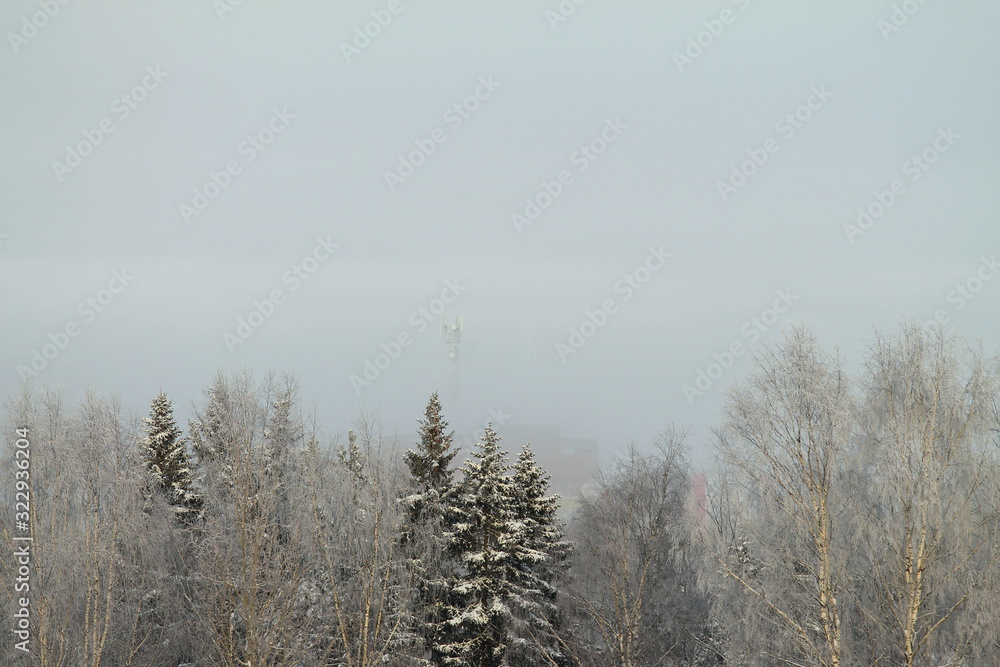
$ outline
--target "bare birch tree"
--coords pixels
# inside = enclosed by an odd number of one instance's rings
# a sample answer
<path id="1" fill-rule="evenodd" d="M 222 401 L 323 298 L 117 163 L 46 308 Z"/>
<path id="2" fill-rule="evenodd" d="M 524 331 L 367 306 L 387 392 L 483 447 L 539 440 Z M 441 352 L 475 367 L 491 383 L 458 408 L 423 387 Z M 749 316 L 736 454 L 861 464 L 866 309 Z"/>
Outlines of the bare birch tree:
<path id="1" fill-rule="evenodd" d="M 398 537 L 403 511 L 397 499 L 403 486 L 402 465 L 385 460 L 386 454 L 394 451 L 373 420 L 362 417 L 349 434 L 346 446 L 324 451 L 315 446 L 309 454 L 308 474 L 311 545 L 311 567 L 305 588 L 309 601 L 308 624 L 310 634 L 317 638 L 319 659 L 347 667 L 419 664 L 415 656 L 423 652 L 420 642 L 407 632 L 411 611 L 407 605 L 415 596 Z"/>
<path id="2" fill-rule="evenodd" d="M 28 389 L 9 410 L 8 420 L 30 428 L 32 493 L 31 498 L 32 573 L 31 586 L 33 641 L 32 663 L 41 666 L 70 665 L 136 664 L 151 646 L 141 624 L 143 599 L 156 584 L 132 548 L 142 542 L 142 464 L 135 446 L 139 423 L 124 420 L 117 401 L 86 392 L 75 412 L 66 410 L 59 392 L 46 390 L 37 394 Z"/>
<path id="3" fill-rule="evenodd" d="M 240 373 L 232 377 L 219 375 L 207 393 L 207 403 L 198 413 L 192 425 L 192 438 L 204 470 L 205 522 L 196 548 L 198 592 L 193 603 L 208 630 L 205 650 L 214 664 L 232 666 L 299 664 L 306 652 L 294 618 L 305 566 L 305 547 L 301 530 L 290 527 L 286 518 L 298 499 L 289 495 L 287 482 L 276 479 L 276 449 L 270 440 L 268 415 L 274 395 L 271 381 L 259 388 L 248 374 Z"/>
<path id="4" fill-rule="evenodd" d="M 851 431 L 851 387 L 839 360 L 823 354 L 814 338 L 804 329 L 794 329 L 781 345 L 769 348 L 757 359 L 757 370 L 749 380 L 729 393 L 725 427 L 719 431 L 720 452 L 724 463 L 732 468 L 745 489 L 738 491 L 737 503 L 749 509 L 737 542 L 715 545 L 715 562 L 732 583 L 732 595 L 717 601 L 717 610 L 735 602 L 749 616 L 747 625 L 731 638 L 730 658 L 753 664 L 777 664 L 837 666 L 844 663 L 845 648 L 842 639 L 842 563 L 835 541 L 840 504 L 835 482 L 843 466 Z M 755 561 L 762 564 L 749 575 L 746 568 Z"/>
<path id="5" fill-rule="evenodd" d="M 993 417 L 997 391 L 996 365 L 984 359 L 981 352 L 938 330 L 925 331 L 915 324 L 907 324 L 894 337 L 877 336 L 870 353 L 864 380 L 865 408 L 859 412 L 860 436 L 857 468 L 860 479 L 853 492 L 858 502 L 854 571 L 868 575 L 857 582 L 858 609 L 872 664 L 902 665 L 961 664 L 965 659 L 996 660 L 998 625 L 995 619 L 995 598 L 1000 582 L 997 578 L 998 496 L 998 461 Z"/>
<path id="6" fill-rule="evenodd" d="M 682 659 L 692 659 L 694 640 L 704 627 L 697 615 L 698 602 L 694 574 L 683 557 L 689 541 L 690 531 L 686 515 L 686 505 L 690 490 L 690 476 L 683 446 L 685 434 L 673 429 L 665 434 L 651 453 L 643 453 L 633 446 L 605 472 L 598 475 L 593 489 L 581 497 L 568 531 L 574 543 L 574 562 L 568 586 L 578 620 L 573 653 L 585 664 L 637 667 L 644 665 L 681 664 Z"/>

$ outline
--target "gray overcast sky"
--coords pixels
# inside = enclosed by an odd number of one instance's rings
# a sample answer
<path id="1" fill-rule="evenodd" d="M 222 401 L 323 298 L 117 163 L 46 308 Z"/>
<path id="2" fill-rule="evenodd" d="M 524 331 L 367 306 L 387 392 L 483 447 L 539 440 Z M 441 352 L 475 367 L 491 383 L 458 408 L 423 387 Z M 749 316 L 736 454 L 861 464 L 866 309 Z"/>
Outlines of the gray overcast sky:
<path id="1" fill-rule="evenodd" d="M 989 262 L 1000 250 L 997 211 L 1000 4 L 981 2 L 727 0 L 703 2 L 420 2 L 144 2 L 8 0 L 0 9 L 0 116 L 3 120 L 0 209 L 1 392 L 11 394 L 36 351 L 51 356 L 35 381 L 62 385 L 72 397 L 85 387 L 120 393 L 128 406 L 143 413 L 159 388 L 169 392 L 183 421 L 218 368 L 294 371 L 328 431 L 345 428 L 360 411 L 378 409 L 387 428 L 409 434 L 431 391 L 440 387 L 452 424 L 471 431 L 499 408 L 519 423 L 558 423 L 569 435 L 596 436 L 607 453 L 629 441 L 648 442 L 672 420 L 695 429 L 696 461 L 707 459 L 708 428 L 718 420 L 724 390 L 752 369 L 750 353 L 741 354 L 701 396 L 683 392 L 734 342 L 756 351 L 799 322 L 857 361 L 874 328 L 893 329 L 903 317 L 942 317 L 993 352 L 1000 343 L 1000 282 Z M 464 288 L 445 316 L 463 315 L 461 415 L 447 408 L 446 347 L 435 321 L 423 332 L 415 320 L 455 278 Z M 403 332 L 412 340 L 371 385 L 356 390 L 350 379 Z M 276 289 L 284 301 L 237 346 L 223 339 Z M 608 298 L 614 302 L 605 322 L 573 355 L 558 350 Z M 421 145 L 434 149 L 392 189 L 385 175 Z M 769 315 L 779 289 L 795 296 L 764 332 L 751 319 Z M 512 214 L 526 215 L 527 198 L 548 205 L 530 225 L 515 225 Z M 316 251 L 315 272 L 301 283 L 291 270 Z M 882 217 L 852 232 L 860 207 L 880 213 Z M 649 279 L 628 298 L 624 276 Z M 195 189 L 215 196 L 194 216 L 196 200 Z M 651 247 L 671 254 L 664 264 L 653 258 L 645 269 Z M 318 237 L 340 245 L 331 254 L 316 245 Z M 97 313 L 86 299 L 110 300 Z"/>

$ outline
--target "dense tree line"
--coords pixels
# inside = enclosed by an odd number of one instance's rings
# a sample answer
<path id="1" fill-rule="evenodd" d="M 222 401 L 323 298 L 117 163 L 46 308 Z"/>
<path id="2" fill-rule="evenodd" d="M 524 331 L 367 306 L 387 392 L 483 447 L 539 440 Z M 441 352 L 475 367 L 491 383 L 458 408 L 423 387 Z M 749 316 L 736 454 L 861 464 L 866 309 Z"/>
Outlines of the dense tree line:
<path id="1" fill-rule="evenodd" d="M 218 374 L 184 429 L 176 423 L 170 398 L 159 392 L 142 420 L 124 413 L 115 399 L 90 394 L 68 407 L 58 392 L 28 385 L 7 403 L 3 463 L 13 480 L 15 427 L 31 430 L 32 653 L 22 655 L 9 640 L 0 647 L 0 663 L 15 665 L 279 665 L 511 667 L 552 666 L 993 665 L 1000 663 L 1000 621 L 991 606 L 1000 591 L 1000 361 L 957 338 L 906 324 L 891 336 L 876 336 L 856 372 L 802 328 L 757 356 L 755 372 L 728 392 L 723 421 L 712 435 L 719 464 L 708 475 L 708 506 L 694 506 L 687 433 L 671 426 L 651 447 L 632 446 L 603 468 L 577 499 L 561 499 L 549 493 L 548 477 L 525 442 L 508 452 L 491 426 L 469 452 L 459 452 L 436 394 L 427 403 L 415 442 L 405 451 L 364 417 L 342 438 L 326 438 L 301 408 L 295 379 Z M 14 591 L 15 563 L 0 559 L 0 586 Z M 0 514 L 0 529 L 9 544 L 14 532 L 13 511 Z M 2 483 L 0 497 L 13 509 L 13 484 Z M 5 618 L 12 618 L 15 601 L 3 596 Z"/>

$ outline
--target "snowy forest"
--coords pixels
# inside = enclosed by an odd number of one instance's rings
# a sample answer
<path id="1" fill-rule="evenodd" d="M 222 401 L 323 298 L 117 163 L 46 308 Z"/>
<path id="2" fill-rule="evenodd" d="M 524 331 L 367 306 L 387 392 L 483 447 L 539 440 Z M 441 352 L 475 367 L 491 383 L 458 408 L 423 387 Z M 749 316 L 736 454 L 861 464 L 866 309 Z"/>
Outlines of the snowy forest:
<path id="1" fill-rule="evenodd" d="M 247 372 L 219 371 L 186 425 L 177 422 L 171 397 L 151 391 L 148 415 L 128 415 L 115 397 L 89 393 L 69 405 L 57 389 L 27 385 L 6 403 L 3 501 L 13 509 L 17 490 L 30 489 L 30 651 L 3 642 L 0 657 L 4 665 L 75 666 L 512 666 L 903 665 L 907 666 L 996 665 L 1000 659 L 1000 616 L 994 612 L 1000 588 L 1000 358 L 939 329 L 906 322 L 890 333 L 873 335 L 864 358 L 848 360 L 800 326 L 756 355 L 752 372 L 728 388 L 725 407 L 708 443 L 692 443 L 681 415 L 664 415 L 664 432 L 655 442 L 634 444 L 605 465 L 577 498 L 557 498 L 528 443 L 506 441 L 491 427 L 469 452 L 455 446 L 446 405 L 435 394 L 413 411 L 420 439 L 400 443 L 370 417 L 359 417 L 343 437 L 324 435 L 290 375 L 255 379 Z M 715 452 L 703 497 L 695 492 L 690 452 L 695 445 Z M 3 591 L 18 591 L 18 560 L 0 559 Z M 0 527 L 8 545 L 19 535 L 13 511 L 4 511 Z M 4 593 L 5 618 L 15 618 L 18 594 Z"/>

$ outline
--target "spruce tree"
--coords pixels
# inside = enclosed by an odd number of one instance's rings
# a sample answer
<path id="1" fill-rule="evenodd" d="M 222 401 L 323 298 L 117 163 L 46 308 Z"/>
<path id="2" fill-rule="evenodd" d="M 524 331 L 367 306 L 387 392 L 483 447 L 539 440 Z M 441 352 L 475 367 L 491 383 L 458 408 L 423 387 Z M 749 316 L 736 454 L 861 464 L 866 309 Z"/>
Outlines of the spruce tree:
<path id="1" fill-rule="evenodd" d="M 288 543 L 291 522 L 289 496 L 289 487 L 300 445 L 304 436 L 302 428 L 293 416 L 296 394 L 296 385 L 289 377 L 271 405 L 271 410 L 266 419 L 261 456 L 262 473 L 254 483 L 266 487 L 269 491 L 266 495 L 271 499 L 270 520 L 275 522 L 279 544 Z"/>
<path id="2" fill-rule="evenodd" d="M 558 517 L 558 495 L 548 495 L 550 477 L 537 463 L 530 445 L 525 444 L 518 455 L 511 480 L 511 507 L 522 528 L 522 541 L 516 583 L 519 590 L 515 600 L 513 633 L 515 640 L 511 653 L 511 664 L 564 664 L 566 659 L 560 645 L 558 633 L 561 628 L 556 603 L 558 578 L 567 566 L 571 545 L 565 540 Z"/>
<path id="3" fill-rule="evenodd" d="M 262 462 L 265 476 L 274 480 L 274 484 L 282 484 L 292 455 L 296 453 L 304 436 L 302 428 L 294 419 L 292 413 L 295 403 L 295 385 L 289 382 L 279 393 L 271 405 L 271 410 L 266 420 L 262 456 Z"/>
<path id="4" fill-rule="evenodd" d="M 417 450 L 408 450 L 404 458 L 418 492 L 406 498 L 406 504 L 412 523 L 418 523 L 423 515 L 435 513 L 443 498 L 452 490 L 454 473 L 451 467 L 451 463 L 457 452 L 452 450 L 454 432 L 447 433 L 448 422 L 444 420 L 438 395 L 435 391 L 430 398 L 426 408 L 424 420 L 418 421 L 420 441 Z"/>
<path id="5" fill-rule="evenodd" d="M 454 473 L 451 464 L 457 452 L 452 448 L 454 433 L 448 431 L 448 423 L 443 417 L 438 395 L 434 392 L 427 403 L 424 419 L 418 421 L 420 441 L 416 450 L 408 450 L 404 457 L 411 476 L 411 492 L 401 499 L 405 511 L 400 540 L 415 590 L 415 596 L 410 624 L 431 664 L 442 664 L 441 645 L 449 642 L 449 629 L 444 622 L 449 615 L 452 589 L 456 567 L 455 562 L 450 558 L 442 536 L 453 518 L 448 511 L 454 492 Z"/>
<path id="6" fill-rule="evenodd" d="M 445 533 L 452 551 L 461 564 L 462 570 L 453 587 L 454 607 L 446 624 L 455 631 L 452 641 L 443 647 L 444 664 L 457 666 L 496 667 L 504 664 L 504 656 L 511 641 L 510 632 L 512 607 L 521 607 L 518 567 L 533 556 L 523 548 L 524 526 L 515 515 L 506 453 L 501 450 L 496 432 L 488 425 L 477 449 L 463 467 L 464 480 L 452 506 L 456 517 L 450 532 Z"/>
<path id="7" fill-rule="evenodd" d="M 233 435 L 231 425 L 234 409 L 230 386 L 225 376 L 220 371 L 206 392 L 206 404 L 204 408 L 189 425 L 193 449 L 201 466 L 204 478 L 201 483 L 211 486 L 232 486 L 234 482 L 233 455 Z"/>
<path id="8" fill-rule="evenodd" d="M 174 421 L 172 406 L 165 393 L 161 392 L 152 401 L 150 416 L 143 419 L 146 429 L 146 435 L 142 442 L 144 459 L 152 488 L 162 493 L 180 521 L 192 521 L 202 506 L 202 500 L 199 494 L 195 491 L 190 461 L 186 447 L 186 440 Z"/>

